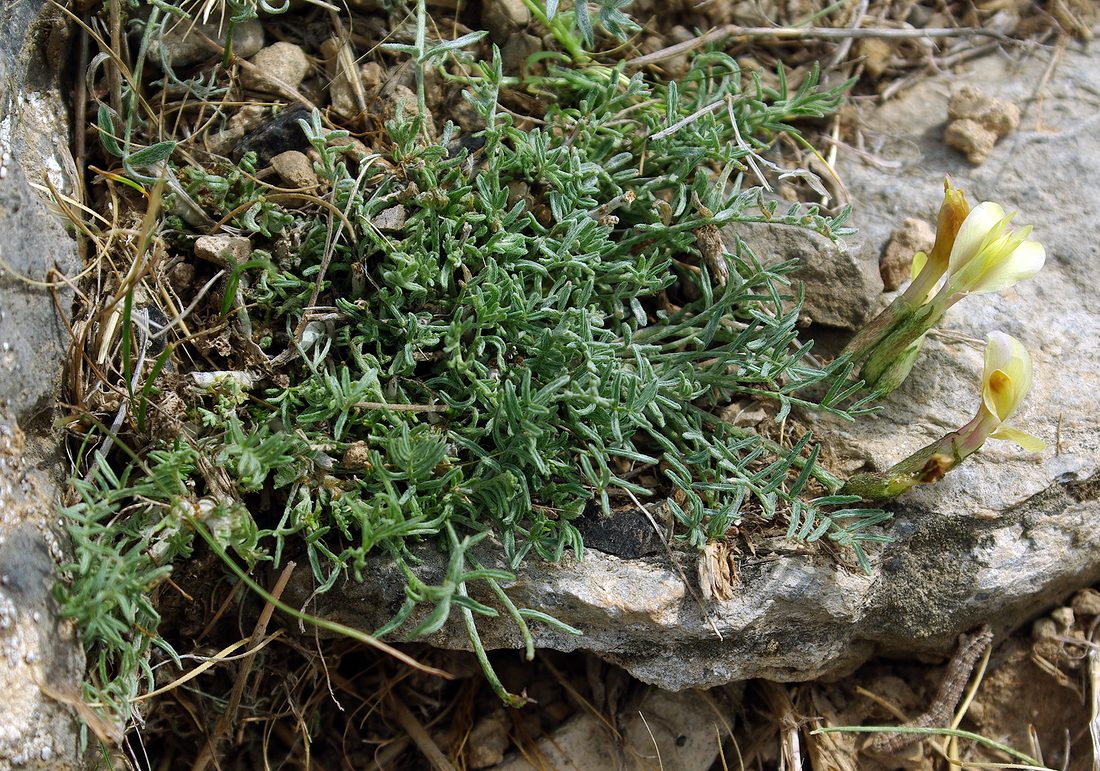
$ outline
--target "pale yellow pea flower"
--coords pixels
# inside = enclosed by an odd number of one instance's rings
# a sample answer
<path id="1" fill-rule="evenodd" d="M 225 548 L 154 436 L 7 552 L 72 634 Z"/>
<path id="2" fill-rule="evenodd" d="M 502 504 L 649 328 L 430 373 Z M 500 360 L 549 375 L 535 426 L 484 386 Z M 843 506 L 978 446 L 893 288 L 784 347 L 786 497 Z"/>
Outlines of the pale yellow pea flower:
<path id="1" fill-rule="evenodd" d="M 941 293 L 951 304 L 963 295 L 995 292 L 1007 288 L 1038 273 L 1045 263 L 1045 249 L 1038 241 L 1029 239 L 1032 228 L 1028 226 L 1015 230 L 1008 227 L 1015 213 L 1005 215 L 1004 208 L 993 202 L 983 202 L 969 212 L 962 224 L 952 246 L 948 262 L 947 279 Z"/>
<path id="2" fill-rule="evenodd" d="M 918 451 L 886 471 L 858 474 L 850 478 L 840 490 L 841 494 L 855 494 L 867 500 L 884 500 L 895 496 L 917 485 L 935 482 L 980 448 L 988 438 L 1009 440 L 1032 452 L 1045 448 L 1045 443 L 1031 434 L 1004 424 L 1017 410 L 1030 391 L 1032 383 L 1032 361 L 1026 349 L 1018 340 L 1002 332 L 994 332 L 989 335 L 982 378 L 982 399 L 976 414 L 967 424 Z"/>
<path id="3" fill-rule="evenodd" d="M 982 401 L 977 414 L 971 424 L 975 426 L 974 437 L 967 437 L 968 443 L 976 440 L 978 447 L 986 437 L 1012 441 L 1027 450 L 1036 451 L 1045 448 L 1045 442 L 1026 432 L 1003 424 L 1014 414 L 1029 392 L 1032 384 L 1032 360 L 1027 350 L 1018 340 L 1002 332 L 996 331 L 989 334 L 984 363 Z"/>

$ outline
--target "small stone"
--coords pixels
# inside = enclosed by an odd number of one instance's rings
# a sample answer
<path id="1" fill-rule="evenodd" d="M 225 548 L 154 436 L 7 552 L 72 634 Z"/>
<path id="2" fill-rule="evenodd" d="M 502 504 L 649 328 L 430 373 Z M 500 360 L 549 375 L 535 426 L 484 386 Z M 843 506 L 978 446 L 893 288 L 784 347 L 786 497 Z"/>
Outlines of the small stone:
<path id="1" fill-rule="evenodd" d="M 1005 100 L 987 96 L 974 87 L 967 85 L 959 89 L 952 97 L 948 106 L 948 123 L 944 133 L 944 143 L 963 152 L 971 163 L 977 165 L 984 161 L 998 140 L 1015 130 L 1020 121 L 1020 111 L 1016 105 Z"/>
<path id="2" fill-rule="evenodd" d="M 191 24 L 188 20 L 172 24 L 161 38 L 154 38 L 149 47 L 149 61 L 160 68 L 165 60 L 172 67 L 184 67 L 219 56 L 203 39 L 203 35 L 224 48 L 228 24 L 214 22 Z M 263 47 L 264 37 L 263 27 L 260 21 L 255 19 L 239 23 L 233 31 L 232 52 L 243 59 L 253 56 Z"/>
<path id="3" fill-rule="evenodd" d="M 300 86 L 310 68 L 309 60 L 301 47 L 287 42 L 278 42 L 257 52 L 251 59 L 252 68 L 242 68 L 241 83 L 245 88 L 266 93 L 281 94 L 295 90 Z"/>
<path id="4" fill-rule="evenodd" d="M 1050 617 L 1059 627 L 1063 633 L 1074 627 L 1075 617 L 1074 612 L 1072 608 L 1063 606 L 1055 609 L 1051 612 Z"/>
<path id="5" fill-rule="evenodd" d="M 337 139 L 330 142 L 330 146 L 340 148 L 340 151 L 351 160 L 357 164 L 362 162 L 370 156 L 371 152 L 363 142 L 354 137 L 349 136 Z"/>
<path id="6" fill-rule="evenodd" d="M 386 70 L 379 64 L 375 62 L 369 62 L 362 65 L 360 69 L 360 74 L 364 87 L 368 93 L 378 91 L 386 79 Z"/>
<path id="7" fill-rule="evenodd" d="M 321 52 L 324 57 L 328 84 L 329 95 L 333 109 L 341 115 L 350 118 L 357 116 L 363 111 L 359 97 L 366 97 L 360 78 L 360 70 L 355 65 L 355 58 L 349 46 L 343 45 L 332 38 L 321 43 Z"/>
<path id="8" fill-rule="evenodd" d="M 470 749 L 468 767 L 472 769 L 481 769 L 495 766 L 502 761 L 509 744 L 507 719 L 502 709 L 497 709 L 476 723 L 470 735 L 468 745 Z"/>
<path id="9" fill-rule="evenodd" d="M 976 166 L 984 162 L 995 145 L 998 137 L 995 133 L 983 127 L 974 120 L 965 119 L 952 122 L 946 128 L 944 134 L 944 142 L 947 146 L 958 150 L 965 155 L 968 161 Z"/>
<path id="10" fill-rule="evenodd" d="M 1045 617 L 1035 621 L 1032 627 L 1031 635 L 1033 640 L 1037 641 L 1048 640 L 1058 635 L 1059 631 L 1057 623 L 1050 618 Z"/>
<path id="11" fill-rule="evenodd" d="M 271 165 L 286 186 L 301 190 L 310 190 L 316 188 L 320 182 L 309 158 L 304 153 L 294 150 L 290 150 L 278 154 L 272 158 Z"/>
<path id="12" fill-rule="evenodd" d="M 1079 616 L 1095 616 L 1100 615 L 1100 592 L 1091 588 L 1087 588 L 1078 592 L 1074 597 L 1071 604 L 1074 612 Z"/>
<path id="13" fill-rule="evenodd" d="M 516 73 L 520 72 L 530 56 L 542 50 L 542 42 L 540 38 L 526 33 L 520 33 L 510 37 L 501 50 L 502 65 L 505 72 Z"/>
<path id="14" fill-rule="evenodd" d="M 395 117 L 400 113 L 406 120 L 420 114 L 419 101 L 416 94 L 409 88 L 403 85 L 397 85 L 393 89 L 389 103 L 386 107 L 388 117 Z M 434 119 L 430 111 L 426 109 L 423 117 L 428 134 L 433 138 L 436 134 Z"/>
<path id="15" fill-rule="evenodd" d="M 242 58 L 249 58 L 256 55 L 263 48 L 265 40 L 263 25 L 259 20 L 253 19 L 240 24 L 234 29 L 232 39 L 232 54 Z"/>
<path id="16" fill-rule="evenodd" d="M 385 231 L 397 231 L 403 229 L 405 223 L 406 215 L 404 206 L 400 204 L 383 210 L 370 221 L 378 230 Z"/>
<path id="17" fill-rule="evenodd" d="M 490 32 L 493 39 L 499 43 L 506 42 L 511 35 L 528 25 L 531 21 L 531 15 L 530 11 L 522 0 L 486 0 L 482 7 L 481 19 L 483 24 Z"/>
<path id="18" fill-rule="evenodd" d="M 865 38 L 858 42 L 856 48 L 858 55 L 863 57 L 864 72 L 873 78 L 879 78 L 885 71 L 893 57 L 894 47 L 887 41 L 880 38 Z"/>
<path id="19" fill-rule="evenodd" d="M 306 151 L 310 148 L 309 142 L 301 126 L 303 120 L 309 121 L 310 110 L 301 104 L 283 110 L 274 116 L 260 121 L 256 127 L 248 131 L 232 150 L 231 157 L 236 161 L 249 152 L 256 152 L 258 168 L 269 165 L 273 157 L 288 150 Z"/>
<path id="20" fill-rule="evenodd" d="M 206 143 L 209 151 L 218 154 L 227 156 L 231 154 L 238 143 L 244 138 L 246 134 L 262 124 L 267 111 L 265 107 L 258 105 L 247 105 L 235 111 L 226 123 L 226 129 L 208 136 Z"/>
<path id="21" fill-rule="evenodd" d="M 929 252 L 935 241 L 935 231 L 926 221 L 916 218 L 906 218 L 893 233 L 883 252 L 880 262 L 880 270 L 885 292 L 895 291 L 910 278 L 913 255 L 920 251 Z"/>
<path id="22" fill-rule="evenodd" d="M 369 443 L 365 441 L 357 441 L 349 445 L 344 454 L 341 460 L 341 465 L 347 468 L 351 468 L 364 469 L 370 467 L 370 450 Z"/>
<path id="23" fill-rule="evenodd" d="M 861 241 L 852 238 L 844 249 L 826 237 L 807 229 L 790 225 L 767 223 L 737 223 L 722 229 L 728 252 L 740 254 L 736 239 L 742 239 L 764 266 L 770 266 L 796 259 L 800 265 L 789 275 L 792 280 L 804 282 L 805 296 L 802 312 L 809 322 L 829 327 L 854 331 L 869 319 L 882 292 L 882 282 L 877 259 L 868 253 Z"/>
<path id="24" fill-rule="evenodd" d="M 196 257 L 221 266 L 227 266 L 230 260 L 237 264 L 245 262 L 252 252 L 251 242 L 248 238 L 224 235 L 205 235 L 197 238 L 194 247 Z"/>

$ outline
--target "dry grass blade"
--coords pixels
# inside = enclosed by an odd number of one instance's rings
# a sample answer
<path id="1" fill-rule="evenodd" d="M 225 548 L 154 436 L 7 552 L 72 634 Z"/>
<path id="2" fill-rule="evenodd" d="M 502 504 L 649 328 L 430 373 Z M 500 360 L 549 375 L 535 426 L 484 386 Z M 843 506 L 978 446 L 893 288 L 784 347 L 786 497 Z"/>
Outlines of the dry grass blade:
<path id="1" fill-rule="evenodd" d="M 434 771 L 457 771 L 442 752 L 423 726 L 416 718 L 401 699 L 396 694 L 391 692 L 388 699 L 388 703 L 391 713 L 402 729 L 406 732 L 428 762 Z"/>
<path id="2" fill-rule="evenodd" d="M 779 729 L 780 735 L 780 769 L 788 769 L 795 771 L 803 768 L 799 731 L 800 720 L 789 692 L 784 685 L 768 681 L 761 681 L 760 684 Z"/>
<path id="3" fill-rule="evenodd" d="M 241 665 L 226 708 L 219 719 L 214 731 L 207 744 L 206 749 L 194 766 L 197 769 L 205 768 L 211 762 L 215 762 L 219 746 L 236 722 L 236 716 L 248 677 L 252 670 L 257 649 L 252 649 Z M 258 618 L 250 640 L 255 641 L 262 639 L 275 609 L 273 602 L 268 600 Z M 270 593 L 274 599 L 280 598 L 296 566 L 292 560 L 285 565 Z"/>
<path id="4" fill-rule="evenodd" d="M 713 41 L 731 38 L 755 39 L 840 41 L 871 38 L 884 39 L 921 39 L 947 37 L 988 37 L 1006 43 L 1023 44 L 997 31 L 971 27 L 914 29 L 896 28 L 858 28 L 747 27 L 731 24 L 711 30 L 697 37 L 627 61 L 628 66 L 637 67 L 652 64 L 685 54 Z"/>

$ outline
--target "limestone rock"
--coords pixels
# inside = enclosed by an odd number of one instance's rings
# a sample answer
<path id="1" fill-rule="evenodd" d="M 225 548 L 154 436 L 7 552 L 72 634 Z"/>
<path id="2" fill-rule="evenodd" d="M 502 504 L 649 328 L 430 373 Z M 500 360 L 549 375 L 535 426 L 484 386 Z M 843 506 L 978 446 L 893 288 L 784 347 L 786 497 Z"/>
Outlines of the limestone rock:
<path id="1" fill-rule="evenodd" d="M 854 331 L 869 318 L 882 291 L 882 284 L 876 260 L 865 250 L 862 240 L 854 239 L 844 247 L 815 232 L 795 226 L 764 223 L 737 223 L 726 228 L 723 234 L 731 252 L 736 238 L 741 238 L 764 265 L 773 265 L 795 259 L 801 266 L 790 275 L 792 279 L 805 282 L 804 316 L 809 322 L 831 327 Z"/>
<path id="2" fill-rule="evenodd" d="M 952 97 L 948 107 L 948 122 L 944 134 L 944 143 L 962 152 L 973 165 L 982 164 L 998 140 L 1015 130 L 1020 120 L 1020 109 L 1013 103 L 1003 99 L 989 97 L 972 86 L 966 85 L 959 89 Z"/>
<path id="3" fill-rule="evenodd" d="M 59 620 L 53 594 L 56 563 L 63 559 L 62 542 L 54 530 L 56 493 L 52 461 L 60 455 L 59 434 L 51 425 L 61 365 L 69 340 L 64 321 L 57 316 L 49 289 L 27 283 L 0 268 L 0 768 L 65 770 L 83 767 L 78 724 L 72 709 L 47 693 L 78 694 L 84 663 L 82 650 L 70 626 Z M 70 277 L 81 269 L 74 243 L 29 184 L 47 175 L 62 191 L 73 187 L 65 171 L 68 121 L 56 68 L 68 59 L 50 59 L 51 37 L 65 28 L 44 1 L 32 0 L 9 5 L 0 17 L 0 81 L 8 86 L 0 109 L 0 241 L 5 261 L 20 275 L 39 281 L 52 280 L 48 271 L 54 266 Z M 72 291 L 60 284 L 56 297 L 64 309 L 72 303 Z"/>
<path id="4" fill-rule="evenodd" d="M 70 708 L 50 695 L 60 693 L 77 696 L 84 669 L 84 657 L 71 622 L 59 620 L 52 592 L 55 566 L 63 557 L 61 541 L 51 528 L 54 504 L 49 498 L 50 484 L 26 468 L 23 433 L 0 414 L 0 769 L 72 769 L 81 767 L 77 735 L 78 723 Z"/>
<path id="5" fill-rule="evenodd" d="M 278 42 L 260 50 L 251 59 L 252 68 L 241 68 L 241 83 L 245 88 L 266 93 L 285 95 L 291 90 L 297 89 L 310 70 L 310 62 L 301 47 L 287 42 Z"/>
<path id="6" fill-rule="evenodd" d="M 929 252 L 935 241 L 935 230 L 925 220 L 908 216 L 894 232 L 886 245 L 880 260 L 880 273 L 882 278 L 884 291 L 892 292 L 910 280 L 913 256 L 919 251 Z"/>
<path id="7" fill-rule="evenodd" d="M 393 232 L 399 231 L 404 228 L 406 217 L 405 207 L 399 204 L 383 210 L 376 215 L 371 220 L 371 224 L 376 228 L 382 231 Z"/>

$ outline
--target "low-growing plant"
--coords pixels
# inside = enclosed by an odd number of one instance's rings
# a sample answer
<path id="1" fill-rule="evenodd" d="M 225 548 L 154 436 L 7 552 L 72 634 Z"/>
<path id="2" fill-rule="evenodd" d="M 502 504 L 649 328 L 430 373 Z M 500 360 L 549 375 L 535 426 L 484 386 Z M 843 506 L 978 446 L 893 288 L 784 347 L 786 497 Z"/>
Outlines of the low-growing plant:
<path id="1" fill-rule="evenodd" d="M 796 406 L 852 417 L 869 410 L 845 358 L 820 366 L 799 331 L 801 289 L 788 278 L 796 264 L 768 260 L 736 236 L 738 222 L 799 226 L 838 241 L 850 233 L 846 211 L 834 216 L 811 206 L 780 206 L 744 173 L 782 134 L 797 135 L 794 122 L 836 110 L 847 83 L 824 88 L 815 69 L 791 85 L 781 69 L 774 88 L 719 51 L 698 52 L 685 76 L 673 84 L 580 57 L 537 74 L 547 111 L 536 120 L 519 120 L 502 106 L 512 85 L 496 51 L 465 71 L 466 98 L 484 126 L 471 137 L 449 122 L 434 141 L 421 112 L 389 119 L 371 157 L 353 160 L 347 134 L 314 111 L 299 124 L 313 151 L 322 193 L 290 204 L 259 179 L 254 153 L 231 165 L 161 143 L 166 211 L 144 235 L 151 248 L 185 256 L 202 229 L 178 213 L 196 208 L 225 232 L 251 238 L 251 254 L 211 278 L 220 290 L 166 316 L 158 331 L 133 313 L 159 295 L 154 272 L 106 277 L 125 310 L 94 343 L 114 365 L 91 368 L 102 389 L 120 395 L 119 410 L 87 433 L 66 515 L 77 552 L 61 592 L 64 611 L 78 621 L 93 661 L 87 697 L 121 716 L 151 679 L 148 654 L 160 642 L 151 590 L 195 547 L 194 534 L 208 536 L 235 571 L 304 556 L 320 593 L 346 578 L 359 580 L 374 554 L 391 559 L 407 581 L 404 604 L 375 637 L 432 635 L 457 613 L 497 693 L 517 705 L 492 672 L 477 632 L 477 618 L 507 613 L 515 622 L 532 654 L 531 622 L 577 631 L 535 609 L 516 608 L 503 589 L 523 560 L 584 557 L 578 518 L 636 501 L 668 507 L 679 543 L 698 550 L 747 520 L 781 524 L 792 539 L 835 541 L 868 570 L 867 543 L 883 540 L 881 510 L 862 508 L 820 464 L 809 433 L 786 446 L 724 422 L 718 412 L 737 398 L 771 402 L 779 422 Z M 418 572 L 418 547 L 431 542 L 448 558 L 443 580 L 431 585 Z M 456 48 L 425 43 L 422 2 L 417 35 L 409 52 L 420 70 Z M 127 157 L 112 139 L 110 112 L 99 113 L 106 151 Z M 594 40 L 578 4 L 570 17 L 585 42 Z M 621 3 L 605 3 L 604 26 L 614 33 Z M 573 34 L 549 6 L 540 11 L 561 35 Z M 205 334 L 222 336 L 221 347 L 204 346 Z M 172 338 L 169 348 L 153 350 L 159 336 Z"/>

